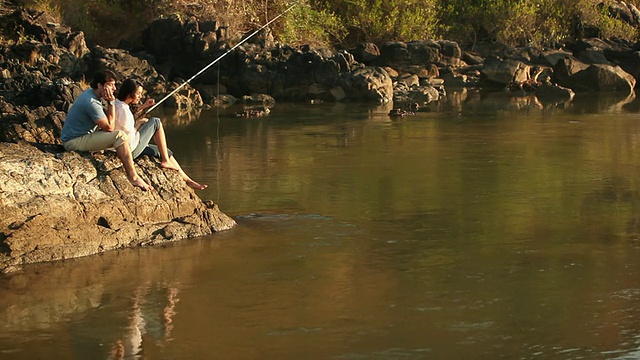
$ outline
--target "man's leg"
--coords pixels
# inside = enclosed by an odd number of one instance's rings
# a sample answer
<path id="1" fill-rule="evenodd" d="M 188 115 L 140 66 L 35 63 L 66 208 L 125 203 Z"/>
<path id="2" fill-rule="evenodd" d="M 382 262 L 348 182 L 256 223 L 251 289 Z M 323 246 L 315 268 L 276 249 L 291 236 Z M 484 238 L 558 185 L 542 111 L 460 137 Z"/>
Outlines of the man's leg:
<path id="1" fill-rule="evenodd" d="M 116 148 L 128 140 L 127 134 L 122 131 L 104 132 L 106 131 L 96 131 L 91 133 L 71 140 L 63 143 L 66 150 L 71 151 L 84 151 L 93 152 L 103 150 L 110 148 Z"/>
<path id="2" fill-rule="evenodd" d="M 122 131 L 105 132 L 103 131 L 97 131 L 90 134 L 63 143 L 66 150 L 85 151 L 95 151 L 104 150 L 110 148 L 116 148 L 116 153 L 122 162 L 130 182 L 135 186 L 139 187 L 145 191 L 152 188 L 143 181 L 138 175 L 135 169 L 128 143 L 128 136 Z"/>

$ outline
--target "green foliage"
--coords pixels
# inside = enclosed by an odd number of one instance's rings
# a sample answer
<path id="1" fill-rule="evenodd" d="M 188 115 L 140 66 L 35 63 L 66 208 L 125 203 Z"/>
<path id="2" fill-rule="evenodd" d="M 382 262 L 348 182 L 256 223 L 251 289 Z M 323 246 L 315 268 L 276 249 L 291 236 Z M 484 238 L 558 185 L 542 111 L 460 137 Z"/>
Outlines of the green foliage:
<path id="1" fill-rule="evenodd" d="M 603 6 L 598 8 L 599 12 L 595 17 L 595 22 L 592 24 L 601 31 L 600 36 L 604 38 L 616 38 L 630 40 L 635 40 L 638 36 L 638 29 L 634 28 L 620 19 L 615 17 L 610 16 L 608 8 Z"/>
<path id="2" fill-rule="evenodd" d="M 348 24 L 349 36 L 346 40 L 348 45 L 363 41 L 370 41 L 379 42 L 391 40 L 412 40 L 429 38 L 435 36 L 437 24 L 436 12 L 437 0 L 314 0 L 313 5 L 318 8 L 325 9 L 339 15 L 342 23 Z"/>
<path id="3" fill-rule="evenodd" d="M 331 45 L 350 47 L 360 42 L 406 41 L 420 39 L 446 38 L 457 41 L 464 47 L 472 47 L 479 41 L 489 41 L 511 46 L 531 45 L 548 46 L 596 32 L 602 37 L 615 37 L 633 41 L 638 39 L 638 29 L 625 23 L 609 10 L 614 0 L 312 0 L 299 0 L 294 8 L 270 27 L 278 41 L 294 45 L 307 43 L 322 46 Z M 200 20 L 215 20 L 227 28 L 230 37 L 238 36 L 255 29 L 282 12 L 292 4 L 289 0 L 136 0 L 23 0 L 29 5 L 44 11 L 77 29 L 84 31 L 88 38 L 106 46 L 115 45 L 123 38 L 135 38 L 153 19 L 169 14 L 178 14 L 185 18 L 194 17 Z M 629 4 L 638 5 L 640 0 L 629 0 Z"/>
<path id="4" fill-rule="evenodd" d="M 277 38 L 280 42 L 295 46 L 303 44 L 310 44 L 318 46 L 325 46 L 330 43 L 339 43 L 344 37 L 345 29 L 341 22 L 334 14 L 327 10 L 314 10 L 307 1 L 300 1 L 297 6 L 293 7 L 290 11 L 285 14 L 279 33 L 277 34 Z"/>
<path id="5" fill-rule="evenodd" d="M 484 1 L 452 0 L 441 0 L 440 12 L 441 30 L 443 35 L 469 45 L 482 40 L 488 40 L 510 46 L 520 46 L 528 44 L 539 46 L 549 45 L 581 36 L 579 28 L 586 26 L 595 26 L 601 30 L 604 37 L 613 36 L 630 39 L 637 37 L 637 31 L 618 19 L 610 17 L 606 8 L 591 0 L 488 0 Z"/>

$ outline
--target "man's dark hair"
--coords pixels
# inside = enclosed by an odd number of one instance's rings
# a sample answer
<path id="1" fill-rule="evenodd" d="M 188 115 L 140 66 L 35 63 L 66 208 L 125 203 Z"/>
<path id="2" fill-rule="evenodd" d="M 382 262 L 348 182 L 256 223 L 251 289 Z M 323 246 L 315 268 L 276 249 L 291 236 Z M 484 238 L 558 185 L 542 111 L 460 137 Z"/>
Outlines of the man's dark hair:
<path id="1" fill-rule="evenodd" d="M 117 81 L 117 77 L 116 77 L 115 73 L 109 70 L 104 70 L 106 71 L 96 73 L 93 79 L 90 84 L 91 88 L 95 89 L 98 87 L 98 83 L 103 85 L 108 82 L 111 81 Z"/>

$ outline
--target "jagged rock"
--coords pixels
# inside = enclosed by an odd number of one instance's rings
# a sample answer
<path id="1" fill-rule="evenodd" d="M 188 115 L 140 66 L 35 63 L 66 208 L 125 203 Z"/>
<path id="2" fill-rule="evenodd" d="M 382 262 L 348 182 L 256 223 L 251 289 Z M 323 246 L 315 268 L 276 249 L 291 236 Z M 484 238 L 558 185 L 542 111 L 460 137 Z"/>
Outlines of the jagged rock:
<path id="1" fill-rule="evenodd" d="M 380 50 L 376 44 L 372 43 L 360 43 L 353 49 L 349 52 L 354 55 L 355 60 L 364 63 L 365 65 L 369 65 L 373 63 L 380 55 Z"/>
<path id="2" fill-rule="evenodd" d="M 618 65 L 626 72 L 632 75 L 636 80 L 640 79 L 640 51 L 635 51 L 625 60 Z"/>
<path id="3" fill-rule="evenodd" d="M 403 117 L 415 115 L 415 113 L 407 110 L 396 108 L 390 111 L 388 115 L 392 118 L 403 118 Z"/>
<path id="4" fill-rule="evenodd" d="M 554 73 L 552 78 L 554 82 L 562 86 L 574 89 L 575 85 L 575 80 L 574 76 L 578 73 L 588 68 L 590 66 L 584 63 L 576 58 L 572 56 L 568 56 L 561 59 L 559 59 L 553 67 Z"/>
<path id="5" fill-rule="evenodd" d="M 267 116 L 270 112 L 270 108 L 264 107 L 260 109 L 247 109 L 240 112 L 236 112 L 235 115 L 237 117 L 250 118 L 254 118 Z"/>
<path id="6" fill-rule="evenodd" d="M 636 84 L 636 79 L 618 66 L 605 65 L 601 64 L 595 64 L 590 66 L 586 69 L 577 73 L 573 77 L 575 89 L 586 91 L 619 91 L 629 93 L 633 92 Z"/>
<path id="7" fill-rule="evenodd" d="M 557 50 L 553 49 L 551 50 L 545 51 L 541 53 L 537 60 L 537 62 L 543 65 L 554 67 L 558 62 L 567 58 L 573 58 L 573 53 L 562 50 Z"/>
<path id="8" fill-rule="evenodd" d="M 152 191 L 144 192 L 129 183 L 119 161 L 112 152 L 105 155 L 73 152 L 44 152 L 26 144 L 0 143 L 0 270 L 35 262 L 50 261 L 89 255 L 120 248 L 160 243 L 209 234 L 234 227 L 235 222 L 218 210 L 217 206 L 201 201 L 176 172 L 161 169 L 153 159 L 145 158 L 137 161 L 138 172 L 156 188 Z"/>
<path id="9" fill-rule="evenodd" d="M 393 83 L 390 77 L 386 71 L 379 67 L 366 67 L 357 70 L 351 73 L 346 73 L 339 84 L 349 96 L 349 99 L 356 100 L 372 101 L 380 103 L 388 103 L 393 97 Z"/>
<path id="10" fill-rule="evenodd" d="M 402 82 L 398 82 L 394 88 L 394 93 L 393 102 L 397 104 L 417 104 L 418 106 L 422 106 L 434 101 L 440 100 L 441 95 L 437 87 L 430 85 L 420 86 L 416 85 L 412 86 L 408 86 Z"/>
<path id="11" fill-rule="evenodd" d="M 484 84 L 492 85 L 493 84 L 503 87 L 513 82 L 524 82 L 530 79 L 531 66 L 515 60 L 508 59 L 504 60 L 497 57 L 488 57 L 485 61 L 482 71 L 481 78 Z"/>

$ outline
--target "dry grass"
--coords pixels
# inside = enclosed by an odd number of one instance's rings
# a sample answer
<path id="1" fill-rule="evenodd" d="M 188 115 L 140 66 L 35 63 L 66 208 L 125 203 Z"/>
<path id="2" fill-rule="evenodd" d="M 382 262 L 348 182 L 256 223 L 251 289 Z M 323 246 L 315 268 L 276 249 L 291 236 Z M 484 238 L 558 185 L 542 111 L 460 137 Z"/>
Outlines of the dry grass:
<path id="1" fill-rule="evenodd" d="M 178 14 L 183 18 L 192 17 L 202 21 L 211 20 L 217 21 L 220 26 L 225 26 L 230 37 L 239 36 L 264 24 L 269 16 L 274 16 L 284 8 L 285 0 L 202 0 L 198 1 L 184 0 L 165 1 L 161 0 L 140 0 L 136 1 L 124 0 L 24 0 L 27 7 L 46 12 L 63 23 L 84 32 L 87 38 L 101 45 L 114 47 L 123 39 L 133 40 L 138 38 L 143 29 L 152 21 L 157 18 L 173 14 Z"/>

